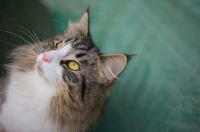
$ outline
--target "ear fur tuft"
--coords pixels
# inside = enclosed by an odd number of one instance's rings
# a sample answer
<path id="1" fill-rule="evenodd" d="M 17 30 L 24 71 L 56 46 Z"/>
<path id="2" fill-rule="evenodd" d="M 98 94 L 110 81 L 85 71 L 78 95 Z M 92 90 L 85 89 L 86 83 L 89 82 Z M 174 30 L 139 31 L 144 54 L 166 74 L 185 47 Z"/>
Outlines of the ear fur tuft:
<path id="1" fill-rule="evenodd" d="M 122 71 L 125 67 L 128 61 L 128 59 L 127 55 L 123 54 L 105 54 L 107 55 L 102 55 L 101 57 L 103 65 L 103 70 L 107 78 L 107 79 L 112 80 L 116 78 L 117 78 L 117 77 Z"/>
<path id="2" fill-rule="evenodd" d="M 89 20 L 89 16 L 88 12 L 85 12 L 80 21 L 78 24 L 78 28 L 83 34 L 83 35 L 87 36 L 88 34 Z"/>
<path id="3" fill-rule="evenodd" d="M 136 57 L 136 54 L 123 54 L 127 57 L 127 61 L 131 60 L 135 55 Z"/>

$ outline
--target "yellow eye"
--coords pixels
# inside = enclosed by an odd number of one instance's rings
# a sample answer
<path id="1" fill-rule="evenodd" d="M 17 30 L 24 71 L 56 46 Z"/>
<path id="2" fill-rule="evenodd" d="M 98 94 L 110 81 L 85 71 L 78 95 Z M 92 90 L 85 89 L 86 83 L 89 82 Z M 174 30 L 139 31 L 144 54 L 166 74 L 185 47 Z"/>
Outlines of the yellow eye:
<path id="1" fill-rule="evenodd" d="M 57 49 L 61 49 L 63 47 L 63 43 L 61 42 L 60 42 L 56 44 L 55 48 Z"/>
<path id="2" fill-rule="evenodd" d="M 68 68 L 75 71 L 79 70 L 79 66 L 77 62 L 73 61 L 69 61 L 67 64 Z"/>

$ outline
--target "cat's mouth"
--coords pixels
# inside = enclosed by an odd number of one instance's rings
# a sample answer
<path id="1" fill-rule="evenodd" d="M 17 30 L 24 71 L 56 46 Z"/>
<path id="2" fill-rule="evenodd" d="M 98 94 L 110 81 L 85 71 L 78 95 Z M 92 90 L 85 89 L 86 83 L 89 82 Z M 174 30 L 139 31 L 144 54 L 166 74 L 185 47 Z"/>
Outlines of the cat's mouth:
<path id="1" fill-rule="evenodd" d="M 41 62 L 37 62 L 36 64 L 36 68 L 39 75 L 46 80 L 48 78 L 46 78 L 42 67 L 42 63 Z"/>
<path id="2" fill-rule="evenodd" d="M 36 66 L 39 73 L 43 74 L 42 66 L 40 62 L 39 65 L 37 62 L 37 66 Z"/>
<path id="3" fill-rule="evenodd" d="M 60 72 L 57 71 L 59 70 L 53 70 L 55 69 L 54 67 L 56 66 L 51 66 L 53 65 L 46 63 L 45 65 L 45 62 L 43 62 L 38 64 L 37 65 L 37 70 L 39 75 L 44 79 L 50 83 L 57 84 L 55 83 L 60 82 L 61 78 L 59 77 L 63 77 L 62 76 Z"/>
<path id="4" fill-rule="evenodd" d="M 42 59 L 42 54 L 41 54 L 37 56 L 36 65 L 36 67 L 40 75 L 44 76 L 42 65 L 42 61 L 41 57 Z"/>

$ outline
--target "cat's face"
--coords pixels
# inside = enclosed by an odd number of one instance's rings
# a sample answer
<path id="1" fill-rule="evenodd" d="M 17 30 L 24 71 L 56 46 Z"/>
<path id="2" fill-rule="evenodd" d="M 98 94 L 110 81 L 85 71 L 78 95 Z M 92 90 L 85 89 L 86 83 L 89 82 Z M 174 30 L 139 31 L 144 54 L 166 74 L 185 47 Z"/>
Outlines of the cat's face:
<path id="1" fill-rule="evenodd" d="M 94 44 L 90 37 L 81 35 L 82 34 L 71 35 L 66 34 L 64 35 L 55 37 L 43 44 L 44 51 L 37 56 L 36 67 L 38 72 L 42 77 L 47 82 L 58 87 L 64 87 L 71 92 L 76 95 L 75 100 L 84 99 L 87 92 L 92 90 L 98 87 L 95 86 L 99 84 L 99 87 L 105 83 L 106 83 L 107 79 L 106 75 L 103 72 L 103 66 L 101 62 L 101 55 L 100 51 Z"/>
<path id="2" fill-rule="evenodd" d="M 53 84 L 56 85 L 64 81 L 68 84 L 69 83 L 74 83 L 78 84 L 84 78 L 88 78 L 89 80 L 94 80 L 94 79 L 98 80 L 99 79 L 94 76 L 99 76 L 100 74 L 101 69 L 99 66 L 100 62 L 100 52 L 98 48 L 93 44 L 92 40 L 88 37 L 80 36 L 76 36 L 69 38 L 68 38 L 67 34 L 62 36 L 56 37 L 50 40 L 51 42 L 52 43 L 47 42 L 47 45 L 44 45 L 44 52 L 37 56 L 37 60 L 36 64 L 38 71 L 42 77 L 43 76 L 48 82 Z M 93 78 L 89 79 L 89 77 Z M 88 77 L 83 77 L 86 76 Z"/>
<path id="3" fill-rule="evenodd" d="M 91 38 L 88 34 L 88 13 L 85 13 L 80 22 L 81 23 L 70 25 L 67 33 L 63 35 L 57 36 L 51 39 L 44 42 L 42 46 L 42 53 L 37 56 L 36 67 L 39 73 L 47 82 L 59 87 L 63 87 L 63 85 L 71 91 L 75 90 L 78 95 L 76 97 L 84 99 L 85 94 L 95 89 L 97 91 L 102 91 L 101 87 L 111 84 L 113 81 L 119 74 L 123 69 L 127 63 L 127 59 L 125 55 L 121 54 L 114 54 L 108 55 L 102 54 L 98 48 L 96 47 Z M 92 96 L 98 97 L 99 93 L 91 92 L 93 94 Z"/>

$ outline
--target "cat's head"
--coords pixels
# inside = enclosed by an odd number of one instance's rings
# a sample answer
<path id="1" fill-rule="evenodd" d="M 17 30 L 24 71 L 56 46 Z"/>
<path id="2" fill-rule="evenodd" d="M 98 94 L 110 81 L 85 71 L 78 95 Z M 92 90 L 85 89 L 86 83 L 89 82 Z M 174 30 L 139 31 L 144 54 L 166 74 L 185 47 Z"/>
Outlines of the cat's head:
<path id="1" fill-rule="evenodd" d="M 73 24 L 69 24 L 69 28 L 67 33 L 55 37 L 47 41 L 43 45 L 43 53 L 37 56 L 37 61 L 36 66 L 37 64 L 38 71 L 43 78 L 50 83 L 54 85 L 62 86 L 64 84 L 71 91 L 76 90 L 78 94 L 77 97 L 82 99 L 87 98 L 87 94 L 93 94 L 89 96 L 93 96 L 98 97 L 99 92 L 103 91 L 108 92 L 107 90 L 101 89 L 102 88 L 109 85 L 114 81 L 124 68 L 126 66 L 128 59 L 126 55 L 122 54 L 105 54 L 101 53 L 98 47 L 96 47 L 89 34 L 89 15 L 87 11 L 81 19 L 79 23 Z"/>

